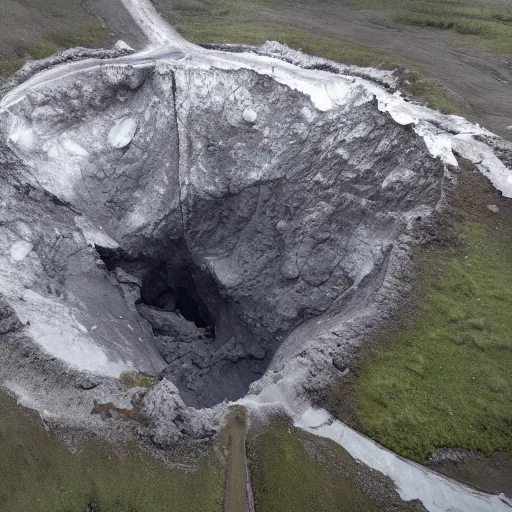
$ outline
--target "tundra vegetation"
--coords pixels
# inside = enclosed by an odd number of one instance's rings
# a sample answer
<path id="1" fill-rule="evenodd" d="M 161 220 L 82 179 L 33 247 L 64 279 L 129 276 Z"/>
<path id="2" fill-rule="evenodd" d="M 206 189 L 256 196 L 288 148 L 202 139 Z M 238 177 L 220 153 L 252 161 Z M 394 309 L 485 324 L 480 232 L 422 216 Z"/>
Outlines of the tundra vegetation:
<path id="1" fill-rule="evenodd" d="M 119 380 L 122 385 L 128 388 L 141 387 L 148 388 L 152 386 L 154 382 L 154 379 L 143 375 L 141 375 L 136 372 L 129 371 L 125 371 L 120 374 Z"/>
<path id="2" fill-rule="evenodd" d="M 44 58 L 60 50 L 76 46 L 93 47 L 100 47 L 106 45 L 109 40 L 108 32 L 102 27 L 100 22 L 95 15 L 87 11 L 80 0 L 5 0 L 0 3 L 0 80 L 18 69 L 28 58 L 37 59 Z"/>
<path id="3" fill-rule="evenodd" d="M 467 223 L 464 228 L 468 246 L 462 255 L 450 250 L 423 249 L 419 257 L 425 260 L 430 271 L 422 275 L 424 303 L 414 325 L 394 337 L 383 350 L 363 359 L 360 365 L 355 393 L 359 420 L 364 431 L 398 453 L 419 461 L 425 461 L 429 454 L 442 447 L 463 447 L 482 451 L 488 455 L 499 450 L 512 450 L 511 422 L 512 418 L 512 382 L 509 374 L 512 361 L 512 276 L 509 270 L 512 264 L 512 248 L 509 241 L 489 234 L 481 224 Z"/>
<path id="4" fill-rule="evenodd" d="M 256 508 L 260 512 L 292 511 L 301 512 L 333 512 L 374 511 L 419 512 L 425 510 L 419 502 L 402 502 L 394 490 L 392 482 L 383 476 L 355 462 L 345 450 L 331 440 L 319 438 L 294 427 L 285 419 L 276 418 L 268 423 L 257 425 L 249 432 L 248 439 L 249 464 Z"/>
<path id="5" fill-rule="evenodd" d="M 32 509 L 41 512 L 62 512 L 86 510 L 86 506 L 91 503 L 102 512 L 149 512 L 153 511 L 180 512 L 191 511 L 219 512 L 223 510 L 224 472 L 218 457 L 210 454 L 196 460 L 172 461 L 184 463 L 190 470 L 184 470 L 183 465 L 175 468 L 167 466 L 133 444 L 117 445 L 115 451 L 110 444 L 89 440 L 81 445 L 78 453 L 73 453 L 52 435 L 47 432 L 36 414 L 21 409 L 11 397 L 0 393 L 0 475 L 0 509 L 12 512 L 25 512 Z"/>
<path id="6" fill-rule="evenodd" d="M 510 371 L 512 360 L 512 273 L 512 231 L 510 227 L 510 201 L 493 192 L 490 185 L 483 186 L 484 177 L 471 178 L 463 172 L 460 176 L 462 195 L 470 198 L 462 202 L 456 198 L 459 205 L 455 228 L 462 237 L 462 242 L 431 243 L 416 250 L 414 256 L 419 282 L 415 306 L 407 306 L 398 314 L 399 318 L 376 335 L 364 353 L 352 375 L 342 378 L 334 384 L 329 405 L 333 411 L 357 428 L 403 456 L 423 462 L 439 448 L 453 447 L 477 450 L 489 455 L 497 451 L 512 452 L 512 377 Z M 500 200 L 498 213 L 491 213 L 484 201 Z"/>
<path id="7" fill-rule="evenodd" d="M 410 25 L 435 29 L 452 31 L 465 37 L 465 43 L 502 53 L 512 53 L 512 3 L 501 0 L 430 0 L 419 2 L 412 0 L 354 0 L 350 3 L 356 8 L 386 10 L 390 11 L 397 22 Z"/>

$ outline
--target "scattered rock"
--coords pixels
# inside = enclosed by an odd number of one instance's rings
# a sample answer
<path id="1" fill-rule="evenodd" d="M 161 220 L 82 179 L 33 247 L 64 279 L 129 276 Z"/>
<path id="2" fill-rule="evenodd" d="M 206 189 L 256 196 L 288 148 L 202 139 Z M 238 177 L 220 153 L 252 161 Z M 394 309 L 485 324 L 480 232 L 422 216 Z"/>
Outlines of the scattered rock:
<path id="1" fill-rule="evenodd" d="M 254 110 L 250 109 L 245 109 L 242 116 L 244 120 L 245 121 L 250 124 L 254 124 L 256 122 L 257 118 L 257 114 Z"/>
<path id="2" fill-rule="evenodd" d="M 101 512 L 101 511 L 98 504 L 94 501 L 89 501 L 91 502 L 87 503 L 85 507 L 83 512 Z"/>

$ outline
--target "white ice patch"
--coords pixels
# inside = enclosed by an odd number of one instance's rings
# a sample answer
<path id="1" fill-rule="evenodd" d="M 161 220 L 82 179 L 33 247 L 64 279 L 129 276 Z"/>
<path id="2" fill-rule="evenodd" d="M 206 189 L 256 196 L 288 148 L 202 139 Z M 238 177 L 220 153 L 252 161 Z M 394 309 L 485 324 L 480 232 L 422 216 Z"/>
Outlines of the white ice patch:
<path id="1" fill-rule="evenodd" d="M 257 118 L 257 114 L 254 110 L 250 109 L 245 109 L 243 112 L 242 116 L 244 120 L 248 123 L 253 124 L 255 123 Z"/>
<path id="2" fill-rule="evenodd" d="M 10 248 L 10 255 L 12 259 L 17 262 L 24 260 L 26 256 L 30 253 L 34 246 L 29 242 L 21 240 L 14 243 Z"/>
<path id="3" fill-rule="evenodd" d="M 60 143 L 62 147 L 69 155 L 74 156 L 81 157 L 85 157 L 89 156 L 88 151 L 75 141 L 70 138 L 70 137 L 66 135 L 62 135 L 60 138 Z"/>
<path id="4" fill-rule="evenodd" d="M 483 174 L 489 178 L 494 187 L 501 191 L 505 197 L 512 197 L 512 170 L 506 167 L 496 156 L 491 148 L 483 142 L 476 140 L 468 134 L 459 134 L 451 137 L 451 140 L 454 150 L 475 164 Z"/>
<path id="5" fill-rule="evenodd" d="M 33 148 L 34 142 L 34 134 L 31 123 L 25 119 L 21 117 L 13 116 L 12 122 L 10 130 L 9 139 L 23 150 L 29 150 Z"/>
<path id="6" fill-rule="evenodd" d="M 123 148 L 129 145 L 133 139 L 135 135 L 137 128 L 137 123 L 134 118 L 130 117 L 126 117 L 115 124 L 111 129 L 108 136 L 108 140 L 112 147 L 119 149 Z"/>
<path id="7" fill-rule="evenodd" d="M 417 121 L 412 116 L 406 113 L 400 112 L 389 112 L 396 123 L 403 125 L 413 124 Z"/>
<path id="8" fill-rule="evenodd" d="M 115 43 L 114 48 L 115 50 L 124 51 L 133 51 L 135 50 L 124 41 L 123 40 L 119 40 Z"/>
<path id="9" fill-rule="evenodd" d="M 68 364 L 85 371 L 89 371 L 103 375 L 117 378 L 124 371 L 133 367 L 130 363 L 111 360 L 100 346 L 84 332 L 85 327 L 77 322 L 66 306 L 57 301 L 43 296 L 32 290 L 24 290 L 23 301 L 13 302 L 14 307 L 21 321 L 25 323 L 30 320 L 30 325 L 25 328 L 32 339 L 36 342 L 48 353 Z"/>
<path id="10" fill-rule="evenodd" d="M 401 498 L 406 501 L 419 499 L 429 512 L 511 512 L 512 508 L 500 497 L 483 493 L 442 476 L 420 465 L 402 458 L 390 451 L 331 417 L 325 410 L 317 410 L 309 408 L 300 417 L 295 420 L 295 425 L 313 434 L 333 440 L 345 449 L 356 459 L 368 466 L 390 477 L 395 483 L 398 492 Z"/>
<path id="11" fill-rule="evenodd" d="M 421 136 L 422 136 L 429 151 L 432 156 L 441 158 L 444 163 L 454 166 L 458 166 L 457 160 L 452 150 L 451 136 L 443 133 L 441 134 L 429 133 L 428 129 L 419 126 L 414 129 Z"/>

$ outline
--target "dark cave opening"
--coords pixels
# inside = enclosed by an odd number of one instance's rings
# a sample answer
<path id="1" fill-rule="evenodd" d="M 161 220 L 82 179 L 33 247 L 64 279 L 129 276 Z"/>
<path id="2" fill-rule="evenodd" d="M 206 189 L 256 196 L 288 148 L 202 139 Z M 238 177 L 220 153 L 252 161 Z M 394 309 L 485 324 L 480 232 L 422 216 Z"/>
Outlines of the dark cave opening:
<path id="1" fill-rule="evenodd" d="M 184 264 L 181 258 L 174 258 L 174 261 L 160 263 L 153 267 L 146 275 L 142 283 L 141 292 L 141 303 L 163 310 L 179 314 L 187 320 L 194 323 L 197 328 L 213 330 L 215 321 L 210 311 L 197 288 L 192 270 L 189 265 Z"/>
<path id="2" fill-rule="evenodd" d="M 186 319 L 195 323 L 196 327 L 203 328 L 211 327 L 211 322 L 204 318 L 198 303 L 189 293 L 185 287 L 178 287 L 175 291 L 176 308 L 182 315 Z"/>
<path id="3" fill-rule="evenodd" d="M 107 247 L 103 247 L 95 244 L 95 249 L 109 271 L 114 271 L 117 266 L 122 258 L 122 251 L 119 249 L 115 249 Z"/>
<path id="4" fill-rule="evenodd" d="M 240 305 L 222 295 L 215 280 L 206 268 L 201 268 L 192 258 L 182 244 L 176 242 L 170 250 L 162 251 L 161 256 L 152 258 L 142 255 L 132 255 L 120 249 L 96 248 L 106 267 L 116 278 L 120 286 L 139 287 L 139 299 L 134 299 L 139 314 L 150 324 L 153 334 L 152 342 L 168 365 L 162 371 L 159 377 L 168 379 L 176 385 L 185 404 L 197 408 L 210 407 L 226 399 L 235 400 L 245 395 L 251 383 L 263 374 L 269 363 L 273 353 L 270 343 L 273 339 L 263 327 L 252 325 L 246 321 Z"/>

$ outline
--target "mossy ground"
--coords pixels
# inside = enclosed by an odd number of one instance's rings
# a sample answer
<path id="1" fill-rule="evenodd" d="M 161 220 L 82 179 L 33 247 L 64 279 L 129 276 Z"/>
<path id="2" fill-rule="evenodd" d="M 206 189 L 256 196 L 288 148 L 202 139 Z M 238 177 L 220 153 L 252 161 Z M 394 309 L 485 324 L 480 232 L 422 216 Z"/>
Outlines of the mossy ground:
<path id="1" fill-rule="evenodd" d="M 457 212 L 450 221 L 464 239 L 464 244 L 447 242 L 432 244 L 417 250 L 414 257 L 419 279 L 417 292 L 410 298 L 416 305 L 405 302 L 399 319 L 392 325 L 385 327 L 369 344 L 354 372 L 334 385 L 329 404 L 334 412 L 382 444 L 402 455 L 423 462 L 437 449 L 445 447 L 468 448 L 491 454 L 495 451 L 512 451 L 512 292 L 512 206 L 511 201 L 501 197 L 481 175 L 470 172 L 461 172 L 455 196 L 450 200 Z M 487 205 L 499 202 L 499 213 L 491 213 Z"/>
<path id="2" fill-rule="evenodd" d="M 122 446 L 123 456 L 114 453 L 109 445 L 94 441 L 89 441 L 83 444 L 79 453 L 73 454 L 57 440 L 36 423 L 37 416 L 24 411 L 8 396 L 0 394 L 0 510 L 12 512 L 82 512 L 87 503 L 95 501 L 101 512 L 213 512 L 221 512 L 223 508 L 224 484 L 224 467 L 213 455 L 199 460 L 195 472 L 172 469 L 132 445 Z"/>
<path id="3" fill-rule="evenodd" d="M 293 427 L 289 422 L 283 419 L 277 419 L 249 434 L 249 465 L 257 512 L 352 512 L 417 511 L 424 510 L 422 506 L 414 502 L 407 503 L 401 502 L 389 481 L 379 474 L 363 468 L 338 445 L 330 440 L 318 438 Z"/>
<path id="4" fill-rule="evenodd" d="M 119 380 L 122 385 L 128 388 L 141 387 L 147 388 L 151 387 L 154 383 L 154 379 L 137 373 L 138 372 L 125 371 L 120 374 Z"/>
<path id="5" fill-rule="evenodd" d="M 359 366 L 355 395 L 358 419 L 364 431 L 398 453 L 422 461 L 439 447 L 462 447 L 475 449 L 490 454 L 495 451 L 512 449 L 512 307 L 512 245 L 489 234 L 481 224 L 469 223 L 463 228 L 467 238 L 467 249 L 463 255 L 437 249 L 425 249 L 420 257 L 426 259 L 429 272 L 423 275 L 424 304 L 414 327 L 396 336 L 385 348 L 362 360 Z"/>

